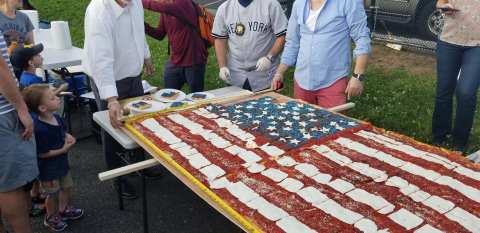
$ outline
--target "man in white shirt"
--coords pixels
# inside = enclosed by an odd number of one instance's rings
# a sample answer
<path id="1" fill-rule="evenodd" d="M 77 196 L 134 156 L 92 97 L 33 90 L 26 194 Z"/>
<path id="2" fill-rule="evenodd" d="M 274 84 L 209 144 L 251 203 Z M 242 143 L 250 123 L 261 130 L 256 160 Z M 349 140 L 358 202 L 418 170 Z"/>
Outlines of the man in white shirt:
<path id="1" fill-rule="evenodd" d="M 144 69 L 144 75 L 151 75 L 153 71 L 153 65 L 151 61 L 150 54 L 144 31 L 144 14 L 141 0 L 92 0 L 87 8 L 85 16 L 85 35 L 83 64 L 85 71 L 93 80 L 93 88 L 100 110 L 108 109 L 111 123 L 114 128 L 118 128 L 122 125 L 119 120 L 123 114 L 122 108 L 118 100 L 140 96 L 144 94 L 141 79 L 142 65 Z M 103 145 L 108 169 L 118 168 L 123 164 L 116 154 L 123 149 L 110 135 L 102 132 Z M 129 191 L 126 185 L 123 194 L 124 198 L 135 198 L 135 193 Z M 120 182 L 121 186 L 127 183 Z"/>

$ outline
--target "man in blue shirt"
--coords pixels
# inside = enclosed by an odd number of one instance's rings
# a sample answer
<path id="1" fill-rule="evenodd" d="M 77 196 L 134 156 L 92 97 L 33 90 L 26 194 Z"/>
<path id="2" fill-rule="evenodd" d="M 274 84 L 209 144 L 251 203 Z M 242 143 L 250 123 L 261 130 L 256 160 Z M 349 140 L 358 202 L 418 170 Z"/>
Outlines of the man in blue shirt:
<path id="1" fill-rule="evenodd" d="M 288 27 L 285 46 L 280 65 L 272 82 L 272 88 L 276 90 L 283 84 L 284 74 L 289 66 L 296 66 L 294 77 L 295 81 L 295 97 L 320 106 L 327 108 L 345 103 L 348 98 L 361 95 L 363 91 L 363 81 L 371 46 L 370 31 L 367 25 L 367 17 L 361 0 L 296 0 L 293 6 L 292 13 Z M 352 63 L 351 40 L 355 42 L 356 47 L 353 51 L 356 61 L 353 77 L 348 79 Z"/>

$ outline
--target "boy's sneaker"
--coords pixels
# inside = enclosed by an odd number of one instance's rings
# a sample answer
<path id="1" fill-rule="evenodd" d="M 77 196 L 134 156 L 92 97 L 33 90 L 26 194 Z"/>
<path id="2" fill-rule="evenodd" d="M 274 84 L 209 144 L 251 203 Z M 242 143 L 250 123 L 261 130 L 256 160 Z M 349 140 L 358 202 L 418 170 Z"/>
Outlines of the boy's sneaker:
<path id="1" fill-rule="evenodd" d="M 68 206 L 65 210 L 65 211 L 60 213 L 60 217 L 61 216 L 63 221 L 71 220 L 75 220 L 80 218 L 83 216 L 84 212 L 83 210 L 78 208 L 74 208 L 73 206 Z"/>
<path id="2" fill-rule="evenodd" d="M 46 216 L 44 220 L 44 225 L 49 228 L 53 231 L 58 232 L 63 231 L 68 225 L 67 223 L 63 221 L 61 217 L 58 215 L 53 215 L 51 216 Z"/>
<path id="3" fill-rule="evenodd" d="M 32 207 L 30 211 L 30 217 L 38 217 L 42 215 L 46 212 L 44 205 L 32 203 Z"/>

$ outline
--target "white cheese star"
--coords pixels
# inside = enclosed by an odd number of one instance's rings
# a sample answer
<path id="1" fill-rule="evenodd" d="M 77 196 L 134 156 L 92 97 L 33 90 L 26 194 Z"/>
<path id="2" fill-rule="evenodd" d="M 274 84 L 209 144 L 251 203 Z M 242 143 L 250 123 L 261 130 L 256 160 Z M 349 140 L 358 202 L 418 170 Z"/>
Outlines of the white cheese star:
<path id="1" fill-rule="evenodd" d="M 312 136 L 308 133 L 304 134 L 303 133 L 303 138 L 304 138 L 308 140 L 312 138 Z"/>
<path id="2" fill-rule="evenodd" d="M 297 144 L 301 142 L 295 139 L 293 139 L 291 140 L 290 141 L 291 144 Z"/>

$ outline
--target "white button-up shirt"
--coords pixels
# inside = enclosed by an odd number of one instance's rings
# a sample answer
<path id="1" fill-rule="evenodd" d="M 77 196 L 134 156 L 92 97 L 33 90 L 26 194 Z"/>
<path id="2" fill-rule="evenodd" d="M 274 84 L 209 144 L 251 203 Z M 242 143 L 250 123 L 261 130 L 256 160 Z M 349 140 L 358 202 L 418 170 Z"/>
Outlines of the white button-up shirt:
<path id="1" fill-rule="evenodd" d="M 115 82 L 124 78 L 137 76 L 141 73 L 143 64 L 145 58 L 150 58 L 150 53 L 146 39 L 144 29 L 144 14 L 141 0 L 132 0 L 130 4 L 123 8 L 114 0 L 92 0 L 87 8 L 85 18 L 85 30 L 84 55 L 82 63 L 87 74 L 92 77 L 99 90 L 102 99 L 118 96 L 118 94 Z"/>

